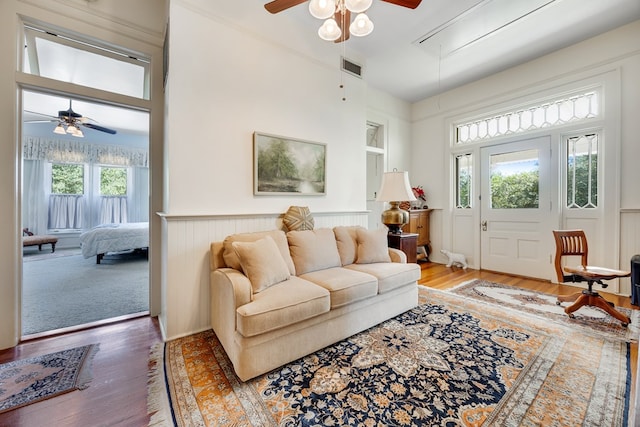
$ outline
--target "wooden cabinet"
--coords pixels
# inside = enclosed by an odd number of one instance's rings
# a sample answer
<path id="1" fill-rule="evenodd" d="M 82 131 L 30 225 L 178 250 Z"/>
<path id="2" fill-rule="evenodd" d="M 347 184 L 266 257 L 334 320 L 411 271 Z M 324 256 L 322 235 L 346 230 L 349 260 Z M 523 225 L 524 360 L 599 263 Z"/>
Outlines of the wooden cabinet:
<path id="1" fill-rule="evenodd" d="M 407 233 L 413 233 L 418 235 L 417 240 L 417 246 L 424 248 L 424 255 L 416 257 L 419 260 L 423 260 L 428 261 L 428 258 L 431 251 L 430 238 L 429 217 L 432 209 L 413 209 L 409 211 L 410 215 L 409 223 L 403 227 L 403 231 Z"/>
<path id="2" fill-rule="evenodd" d="M 413 233 L 404 233 L 398 234 L 388 233 L 388 246 L 392 248 L 398 249 L 404 252 L 407 256 L 407 263 L 416 263 L 417 259 L 417 241 L 418 235 Z"/>

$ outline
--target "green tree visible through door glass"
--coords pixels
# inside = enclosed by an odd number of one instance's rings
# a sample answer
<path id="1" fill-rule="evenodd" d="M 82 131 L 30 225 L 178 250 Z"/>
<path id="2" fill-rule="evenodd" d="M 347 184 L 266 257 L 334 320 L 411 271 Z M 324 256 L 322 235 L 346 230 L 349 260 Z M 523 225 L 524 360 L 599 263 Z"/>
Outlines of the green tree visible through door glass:
<path id="1" fill-rule="evenodd" d="M 537 150 L 527 150 L 508 153 L 503 153 L 491 156 L 490 166 L 491 170 L 491 209 L 534 209 L 539 207 L 539 163 Z"/>

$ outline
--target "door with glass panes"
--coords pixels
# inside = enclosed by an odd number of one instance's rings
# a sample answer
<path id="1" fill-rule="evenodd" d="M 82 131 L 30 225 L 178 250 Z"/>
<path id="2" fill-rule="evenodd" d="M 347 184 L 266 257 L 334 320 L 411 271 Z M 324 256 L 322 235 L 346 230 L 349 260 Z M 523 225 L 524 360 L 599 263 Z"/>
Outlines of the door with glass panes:
<path id="1" fill-rule="evenodd" d="M 481 191 L 480 197 L 481 215 L 481 265 L 482 269 L 545 279 L 553 278 L 552 264 L 549 259 L 552 231 L 557 218 L 557 206 L 552 201 L 557 193 L 557 186 L 552 186 L 551 153 L 550 136 L 541 137 L 492 146 L 481 149 L 480 181 Z"/>

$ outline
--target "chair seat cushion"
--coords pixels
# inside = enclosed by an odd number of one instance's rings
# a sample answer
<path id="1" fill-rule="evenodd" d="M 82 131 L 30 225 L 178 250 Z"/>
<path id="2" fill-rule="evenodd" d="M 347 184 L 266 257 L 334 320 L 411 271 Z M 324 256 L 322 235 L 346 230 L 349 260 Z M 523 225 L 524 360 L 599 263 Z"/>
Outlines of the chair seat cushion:
<path id="1" fill-rule="evenodd" d="M 420 279 L 421 273 L 420 266 L 414 263 L 374 263 L 370 264 L 353 264 L 343 267 L 350 269 L 369 274 L 378 278 L 378 293 L 382 294 L 393 290 L 414 282 Z"/>
<path id="2" fill-rule="evenodd" d="M 48 235 L 35 235 L 31 236 L 23 236 L 23 246 L 27 246 L 44 244 L 53 243 L 57 243 L 58 239 L 57 237 Z"/>
<path id="3" fill-rule="evenodd" d="M 304 279 L 292 275 L 288 280 L 273 285 L 254 295 L 253 301 L 238 308 L 236 312 L 237 331 L 246 338 L 274 330 L 317 316 L 330 310 L 330 296 L 329 291 Z"/>
<path id="4" fill-rule="evenodd" d="M 299 276 L 324 288 L 330 292 L 331 308 L 333 309 L 339 307 L 367 298 L 377 295 L 378 291 L 378 282 L 377 278 L 369 274 L 340 267 L 336 267 L 312 272 Z"/>

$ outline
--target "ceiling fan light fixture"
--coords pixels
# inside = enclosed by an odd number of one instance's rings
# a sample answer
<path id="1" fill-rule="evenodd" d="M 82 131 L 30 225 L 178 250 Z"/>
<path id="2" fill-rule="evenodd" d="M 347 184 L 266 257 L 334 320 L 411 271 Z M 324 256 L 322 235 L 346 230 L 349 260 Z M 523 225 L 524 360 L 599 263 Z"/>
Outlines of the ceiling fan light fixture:
<path id="1" fill-rule="evenodd" d="M 53 133 L 60 134 L 66 134 L 66 132 L 62 124 L 58 123 L 58 124 L 53 131 Z"/>
<path id="2" fill-rule="evenodd" d="M 67 127 L 66 131 L 67 133 L 72 134 L 73 134 L 78 131 L 78 128 L 76 127 L 72 124 L 71 124 Z"/>
<path id="3" fill-rule="evenodd" d="M 82 131 L 80 129 L 76 128 L 76 132 L 74 132 L 71 134 L 73 137 L 77 137 L 81 138 L 85 136 L 84 135 Z"/>
<path id="4" fill-rule="evenodd" d="M 336 9 L 336 5 L 335 0 L 311 0 L 309 3 L 309 13 L 316 18 L 321 19 L 325 19 L 329 18 L 334 15 Z"/>
<path id="5" fill-rule="evenodd" d="M 338 39 L 342 35 L 342 31 L 335 20 L 335 19 L 331 18 L 327 19 L 319 29 L 318 32 L 319 37 L 327 41 L 334 41 Z"/>
<path id="6" fill-rule="evenodd" d="M 372 4 L 372 0 L 344 0 L 345 4 L 345 5 L 351 12 L 358 13 L 366 11 Z"/>
<path id="7" fill-rule="evenodd" d="M 365 13 L 359 13 L 349 27 L 350 33 L 355 36 L 361 37 L 369 35 L 374 29 L 374 25 L 372 21 L 368 17 Z"/>

